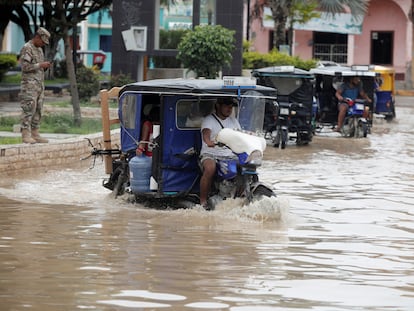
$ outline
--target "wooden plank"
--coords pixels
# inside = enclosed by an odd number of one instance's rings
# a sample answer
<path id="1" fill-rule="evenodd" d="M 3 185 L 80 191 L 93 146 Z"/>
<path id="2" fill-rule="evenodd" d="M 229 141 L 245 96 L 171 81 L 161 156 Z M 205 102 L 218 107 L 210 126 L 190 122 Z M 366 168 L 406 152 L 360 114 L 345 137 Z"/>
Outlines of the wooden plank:
<path id="1" fill-rule="evenodd" d="M 104 150 L 108 150 L 112 149 L 110 128 L 111 124 L 115 124 L 114 121 L 119 119 L 110 119 L 109 108 L 109 99 L 111 98 L 118 97 L 121 87 L 115 87 L 109 90 L 105 89 L 100 91 L 102 122 L 103 140 Z M 105 173 L 110 175 L 112 172 L 112 155 L 104 155 Z"/>

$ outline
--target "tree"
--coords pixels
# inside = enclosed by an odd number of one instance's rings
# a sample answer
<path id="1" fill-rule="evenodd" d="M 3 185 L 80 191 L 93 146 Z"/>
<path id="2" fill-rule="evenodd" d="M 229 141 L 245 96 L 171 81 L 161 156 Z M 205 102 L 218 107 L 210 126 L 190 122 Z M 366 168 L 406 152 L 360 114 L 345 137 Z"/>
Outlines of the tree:
<path id="1" fill-rule="evenodd" d="M 219 25 L 199 25 L 194 28 L 194 30 L 187 33 L 180 42 L 178 46 L 178 53 L 177 58 L 183 63 L 184 67 L 194 71 L 198 77 L 213 78 L 218 77 L 221 69 L 225 66 L 230 66 L 232 59 L 232 52 L 235 48 L 235 41 L 234 37 L 235 31 L 227 29 Z"/>
<path id="2" fill-rule="evenodd" d="M 71 31 L 76 31 L 77 24 L 86 19 L 89 15 L 102 10 L 111 6 L 113 0 L 33 0 L 29 1 L 17 0 L 12 1 L 0 0 L 0 15 L 2 18 L 0 24 L 0 33 L 3 34 L 8 22 L 12 21 L 21 27 L 26 41 L 33 37 L 34 33 L 39 26 L 45 27 L 51 34 L 50 42 L 45 51 L 46 58 L 50 60 L 54 58 L 57 47 L 60 40 L 64 41 L 65 48 L 66 62 L 70 83 L 71 97 L 74 115 L 74 123 L 80 127 L 81 121 L 81 116 L 80 105 L 75 72 L 75 66 L 72 55 L 71 37 L 70 35 Z M 42 9 L 38 8 L 41 4 Z"/>
<path id="3" fill-rule="evenodd" d="M 281 45 L 286 43 L 286 27 L 288 18 L 294 16 L 297 12 L 291 8 L 293 8 L 300 3 L 305 5 L 314 2 L 311 0 L 256 0 L 252 12 L 252 17 L 255 18 L 263 19 L 263 13 L 264 7 L 270 7 L 272 14 L 272 18 L 274 22 L 274 34 L 273 47 L 277 49 Z M 364 15 L 368 9 L 369 0 L 316 0 L 320 10 L 334 15 L 343 12 L 347 9 L 355 16 Z"/>
<path id="4" fill-rule="evenodd" d="M 290 48 L 290 51 L 292 51 L 293 39 L 293 33 L 294 29 L 293 28 L 295 23 L 303 24 L 307 22 L 313 18 L 320 17 L 321 13 L 314 10 L 319 6 L 316 0 L 312 0 L 310 1 L 294 1 L 289 14 L 288 31 L 288 44 Z"/>
<path id="5" fill-rule="evenodd" d="M 409 14 L 409 18 L 412 24 L 412 44 L 413 44 L 412 48 L 412 52 L 411 56 L 412 56 L 410 67 L 410 75 L 406 80 L 409 88 L 414 88 L 414 83 L 413 79 L 414 75 L 414 0 L 412 0 Z"/>

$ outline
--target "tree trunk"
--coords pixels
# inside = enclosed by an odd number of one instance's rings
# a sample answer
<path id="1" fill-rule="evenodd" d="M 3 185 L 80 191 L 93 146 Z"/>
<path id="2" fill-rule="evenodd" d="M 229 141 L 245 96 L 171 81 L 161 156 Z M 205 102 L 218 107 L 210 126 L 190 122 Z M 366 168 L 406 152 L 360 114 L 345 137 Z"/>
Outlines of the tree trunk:
<path id="1" fill-rule="evenodd" d="M 81 125 L 81 113 L 79 96 L 76 77 L 75 70 L 75 65 L 73 62 L 72 54 L 72 50 L 69 41 L 68 35 L 65 39 L 65 49 L 66 63 L 68 74 L 70 85 L 71 100 L 72 102 L 74 118 L 74 123 L 77 127 Z"/>
<path id="2" fill-rule="evenodd" d="M 272 13 L 272 17 L 274 22 L 274 31 L 273 48 L 279 49 L 280 45 L 286 45 L 286 28 L 287 18 L 289 15 L 290 9 L 292 5 L 292 0 L 285 0 L 287 1 L 279 0 L 270 0 L 269 2 Z"/>
<path id="3" fill-rule="evenodd" d="M 411 3 L 411 8 L 409 14 L 409 18 L 412 24 L 412 53 L 411 64 L 410 77 L 409 77 L 406 79 L 407 83 L 407 88 L 412 89 L 414 88 L 414 84 L 413 80 L 414 74 L 414 15 L 414 0 L 412 0 Z"/>

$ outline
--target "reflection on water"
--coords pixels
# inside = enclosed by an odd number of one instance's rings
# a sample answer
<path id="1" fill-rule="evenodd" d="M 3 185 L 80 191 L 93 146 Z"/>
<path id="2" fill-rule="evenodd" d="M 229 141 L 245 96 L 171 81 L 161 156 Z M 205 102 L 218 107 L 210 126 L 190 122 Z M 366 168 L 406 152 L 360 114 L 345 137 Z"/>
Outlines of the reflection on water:
<path id="1" fill-rule="evenodd" d="M 402 107 L 398 112 L 398 122 L 376 124 L 368 139 L 345 139 L 328 135 L 316 136 L 310 146 L 298 147 L 290 145 L 284 150 L 267 148 L 265 162 L 260 171 L 262 181 L 272 185 L 279 195 L 277 199 L 265 199 L 243 208 L 238 200 L 224 201 L 215 211 L 207 212 L 199 208 L 188 210 L 153 210 L 129 202 L 124 198 L 115 199 L 101 184 L 104 177 L 102 164 L 90 171 L 86 167 L 58 170 L 36 176 L 17 177 L 10 181 L 1 181 L 0 194 L 0 284 L 1 310 L 71 310 L 80 309 L 103 310 L 155 310 L 168 308 L 172 310 L 304 310 L 413 310 L 414 306 L 414 162 L 414 133 L 409 118 L 412 109 Z"/>

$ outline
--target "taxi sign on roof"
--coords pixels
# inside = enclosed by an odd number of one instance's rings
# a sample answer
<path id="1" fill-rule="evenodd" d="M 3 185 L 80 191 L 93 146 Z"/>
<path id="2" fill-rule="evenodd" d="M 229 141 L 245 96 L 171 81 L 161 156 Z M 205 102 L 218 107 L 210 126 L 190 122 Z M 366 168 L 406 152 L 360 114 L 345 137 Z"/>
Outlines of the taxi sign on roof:
<path id="1" fill-rule="evenodd" d="M 351 68 L 352 70 L 357 71 L 368 71 L 372 69 L 372 66 L 368 65 L 352 65 Z"/>
<path id="2" fill-rule="evenodd" d="M 288 65 L 286 66 L 274 66 L 273 69 L 275 72 L 294 72 L 295 68 L 296 67 Z"/>
<path id="3" fill-rule="evenodd" d="M 256 79 L 250 78 L 251 77 L 235 76 L 223 76 L 223 86 L 226 87 L 252 87 L 252 88 L 256 87 Z"/>

